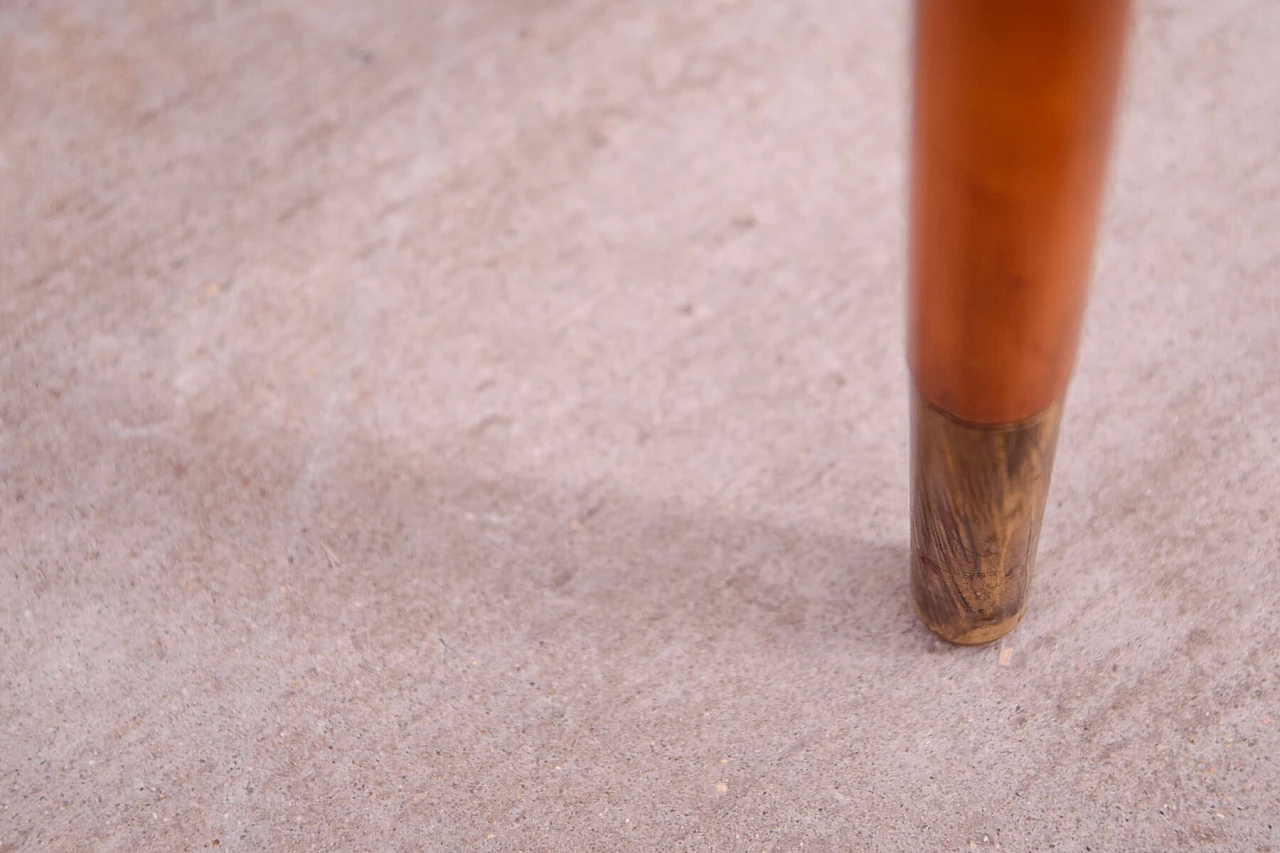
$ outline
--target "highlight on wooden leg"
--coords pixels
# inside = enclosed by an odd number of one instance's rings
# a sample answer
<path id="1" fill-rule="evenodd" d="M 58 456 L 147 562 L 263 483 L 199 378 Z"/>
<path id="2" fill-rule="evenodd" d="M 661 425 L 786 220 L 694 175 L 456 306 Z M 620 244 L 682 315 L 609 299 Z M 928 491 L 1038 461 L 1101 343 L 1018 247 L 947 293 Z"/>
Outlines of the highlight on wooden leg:
<path id="1" fill-rule="evenodd" d="M 917 614 L 927 627 L 945 639 L 958 644 L 982 644 L 999 638 L 1018 625 L 1026 606 L 1049 486 L 1061 412 L 1060 402 L 1025 420 L 1005 425 L 979 425 L 959 421 L 915 394 L 912 416 L 911 597 Z"/>

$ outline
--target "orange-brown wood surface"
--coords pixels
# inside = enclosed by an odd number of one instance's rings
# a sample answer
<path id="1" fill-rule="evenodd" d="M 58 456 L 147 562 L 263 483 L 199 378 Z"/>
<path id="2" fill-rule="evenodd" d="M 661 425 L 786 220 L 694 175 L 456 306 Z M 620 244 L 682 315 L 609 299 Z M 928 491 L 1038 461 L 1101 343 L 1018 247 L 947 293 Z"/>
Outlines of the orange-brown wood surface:
<path id="1" fill-rule="evenodd" d="M 917 0 L 914 71 L 908 356 L 917 390 L 929 401 L 956 417 L 976 423 L 1007 423 L 1032 416 L 1063 396 L 1072 371 L 1086 294 L 1129 13 L 1127 0 Z"/>

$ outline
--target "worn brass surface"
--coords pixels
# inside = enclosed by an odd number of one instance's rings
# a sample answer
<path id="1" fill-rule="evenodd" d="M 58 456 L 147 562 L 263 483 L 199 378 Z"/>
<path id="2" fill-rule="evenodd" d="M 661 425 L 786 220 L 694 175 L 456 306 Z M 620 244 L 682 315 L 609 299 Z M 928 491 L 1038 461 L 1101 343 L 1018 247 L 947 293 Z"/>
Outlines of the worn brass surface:
<path id="1" fill-rule="evenodd" d="M 914 607 L 923 623 L 942 638 L 958 644 L 984 644 L 1005 635 L 1021 620 L 1027 600 L 1051 473 L 1061 413 L 1060 401 L 1024 421 L 1003 425 L 973 425 L 953 418 L 916 394 L 912 410 L 911 593 Z"/>

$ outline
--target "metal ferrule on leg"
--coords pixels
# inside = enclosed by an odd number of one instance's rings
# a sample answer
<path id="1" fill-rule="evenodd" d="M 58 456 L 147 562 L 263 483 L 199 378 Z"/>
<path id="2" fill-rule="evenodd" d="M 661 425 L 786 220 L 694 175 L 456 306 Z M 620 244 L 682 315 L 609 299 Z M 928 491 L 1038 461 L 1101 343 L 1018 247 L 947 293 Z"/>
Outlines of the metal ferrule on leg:
<path id="1" fill-rule="evenodd" d="M 982 644 L 999 638 L 1016 626 L 1025 611 L 1050 480 L 1061 412 L 1060 402 L 1021 422 L 1002 425 L 973 425 L 954 418 L 915 394 L 912 413 L 911 534 L 911 592 L 914 609 L 927 627 L 943 638 L 958 644 Z"/>

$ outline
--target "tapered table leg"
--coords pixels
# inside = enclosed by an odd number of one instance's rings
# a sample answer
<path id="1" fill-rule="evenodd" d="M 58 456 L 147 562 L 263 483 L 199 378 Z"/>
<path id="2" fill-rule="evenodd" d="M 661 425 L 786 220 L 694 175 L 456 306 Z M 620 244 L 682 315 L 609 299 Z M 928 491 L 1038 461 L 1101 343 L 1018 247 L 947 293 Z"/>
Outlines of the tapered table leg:
<path id="1" fill-rule="evenodd" d="M 1062 403 L 1072 373 L 1086 295 L 1130 10 L 1127 0 L 916 0 L 913 79 L 908 357 L 913 381 L 911 594 L 916 612 L 929 628 L 951 642 L 970 644 L 992 641 L 1015 627 L 1025 609 L 1051 473 Z"/>

